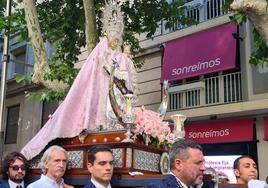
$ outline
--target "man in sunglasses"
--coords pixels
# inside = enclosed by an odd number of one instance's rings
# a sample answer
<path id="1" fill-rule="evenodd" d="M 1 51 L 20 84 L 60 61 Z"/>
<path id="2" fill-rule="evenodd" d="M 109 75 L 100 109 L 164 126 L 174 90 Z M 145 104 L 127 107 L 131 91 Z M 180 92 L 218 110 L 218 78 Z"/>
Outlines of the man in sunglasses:
<path id="1" fill-rule="evenodd" d="M 25 181 L 24 183 L 24 178 L 26 175 L 27 165 L 27 161 L 26 159 L 21 153 L 17 152 L 12 152 L 8 154 L 7 154 L 2 163 L 2 167 L 1 171 L 3 176 L 3 180 L 0 183 L 0 188 L 25 188 L 26 186 Z"/>

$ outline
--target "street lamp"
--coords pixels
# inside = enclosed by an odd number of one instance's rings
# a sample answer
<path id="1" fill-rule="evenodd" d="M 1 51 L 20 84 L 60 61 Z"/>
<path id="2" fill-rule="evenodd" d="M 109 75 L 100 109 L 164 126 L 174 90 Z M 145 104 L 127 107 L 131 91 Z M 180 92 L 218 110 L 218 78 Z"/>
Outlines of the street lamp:
<path id="1" fill-rule="evenodd" d="M 7 71 L 7 67 L 9 60 L 9 32 L 6 30 L 4 33 L 3 55 L 2 62 L 1 84 L 0 101 L 0 159 L 4 158 L 3 157 L 4 145 L 4 129 L 5 111 L 5 107 L 6 89 Z M 11 0 L 7 0 L 6 5 L 6 17 L 9 17 L 11 13 Z"/>

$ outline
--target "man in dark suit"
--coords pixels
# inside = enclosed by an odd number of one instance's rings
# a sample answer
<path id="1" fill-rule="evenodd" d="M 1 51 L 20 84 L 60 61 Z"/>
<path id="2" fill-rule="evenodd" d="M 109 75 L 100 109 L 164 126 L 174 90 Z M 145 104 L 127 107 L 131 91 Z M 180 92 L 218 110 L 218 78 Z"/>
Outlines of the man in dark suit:
<path id="1" fill-rule="evenodd" d="M 88 152 L 88 163 L 87 168 L 91 175 L 91 177 L 90 182 L 83 188 L 111 188 L 111 186 L 110 182 L 113 174 L 114 162 L 113 154 L 110 148 L 106 146 L 102 145 L 95 145 L 90 148 Z"/>
<path id="2" fill-rule="evenodd" d="M 188 188 L 202 183 L 203 179 L 203 173 L 205 170 L 204 155 L 203 157 L 202 147 L 198 144 L 189 140 L 180 139 L 173 143 L 173 144 L 169 154 L 170 162 L 170 166 L 171 172 L 158 184 L 150 184 L 144 187 L 149 188 Z"/>
<path id="3" fill-rule="evenodd" d="M 27 165 L 27 161 L 26 159 L 21 153 L 17 152 L 11 152 L 5 157 L 2 163 L 2 167 L 1 172 L 2 170 L 3 179 L 0 183 L 0 188 L 25 188 L 26 186 L 24 181 L 24 177 L 26 176 Z"/>

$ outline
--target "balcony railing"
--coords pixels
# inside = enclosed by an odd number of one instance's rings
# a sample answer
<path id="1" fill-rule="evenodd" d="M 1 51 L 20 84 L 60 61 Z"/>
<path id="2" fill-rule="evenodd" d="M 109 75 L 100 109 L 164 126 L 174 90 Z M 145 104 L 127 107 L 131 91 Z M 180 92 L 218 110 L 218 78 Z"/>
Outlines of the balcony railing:
<path id="1" fill-rule="evenodd" d="M 199 107 L 213 105 L 217 104 L 232 103 L 242 101 L 241 72 L 237 72 L 235 73 L 222 75 L 205 79 L 202 81 L 190 84 L 188 84 L 172 87 L 170 89 L 168 111 L 174 111 L 183 109 Z"/>
<path id="2" fill-rule="evenodd" d="M 185 4 L 186 5 L 185 16 L 196 21 L 199 23 L 221 16 L 227 13 L 228 12 L 224 11 L 223 7 L 225 3 L 225 0 L 192 0 Z M 187 27 L 188 26 L 178 25 L 171 29 L 163 29 L 165 35 L 166 32 L 167 33 Z"/>
<path id="3" fill-rule="evenodd" d="M 185 16 L 188 18 L 195 20 L 199 23 L 207 21 L 224 15 L 228 13 L 229 12 L 224 11 L 223 7 L 225 3 L 225 0 L 194 0 L 187 3 L 186 2 Z M 186 25 L 176 24 L 171 28 L 166 29 L 165 27 L 166 21 L 161 21 L 163 22 L 159 23 L 159 27 L 154 35 L 154 37 L 155 37 L 167 34 L 177 30 L 183 29 L 187 27 Z M 139 40 L 142 41 L 147 40 L 146 33 L 144 33 L 139 36 Z"/>

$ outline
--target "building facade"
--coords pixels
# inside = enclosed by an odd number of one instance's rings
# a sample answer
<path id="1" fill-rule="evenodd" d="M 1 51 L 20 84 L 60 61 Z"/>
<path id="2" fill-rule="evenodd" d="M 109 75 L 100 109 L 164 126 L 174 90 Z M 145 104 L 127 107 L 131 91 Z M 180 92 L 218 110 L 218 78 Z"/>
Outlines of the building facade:
<path id="1" fill-rule="evenodd" d="M 186 138 L 200 143 L 204 148 L 204 152 L 206 156 L 214 156 L 223 157 L 227 156 L 250 155 L 257 161 L 259 170 L 260 179 L 264 180 L 267 176 L 266 163 L 264 159 L 268 151 L 267 132 L 267 119 L 268 107 L 267 103 L 268 89 L 264 81 L 268 78 L 267 65 L 254 66 L 249 64 L 250 55 L 254 48 L 252 33 L 252 25 L 248 22 L 241 26 L 236 26 L 236 30 L 229 33 L 229 39 L 223 40 L 226 30 L 220 28 L 231 27 L 229 14 L 223 14 L 194 26 L 155 37 L 153 41 L 146 41 L 142 42 L 144 49 L 144 56 L 140 57 L 146 61 L 145 65 L 139 72 L 140 77 L 139 87 L 140 85 L 139 104 L 145 104 L 146 108 L 156 110 L 161 99 L 161 87 L 158 85 L 165 79 L 170 77 L 169 101 L 168 112 L 165 118 L 170 120 L 171 116 L 178 113 L 186 115 L 187 119 L 185 123 Z M 223 52 L 227 46 L 225 60 L 221 55 L 220 59 L 208 59 L 213 57 L 214 51 L 217 46 L 222 41 L 223 45 L 215 51 Z M 223 68 L 210 72 L 201 71 L 197 69 L 211 68 L 224 62 L 228 63 Z M 235 42 L 235 46 L 224 42 L 232 38 Z M 226 166 L 222 166 L 218 168 L 227 168 L 232 167 L 232 163 Z M 219 32 L 215 39 L 213 31 Z M 199 61 L 190 61 L 196 58 L 201 58 Z M 161 50 L 160 46 L 164 46 L 165 50 Z M 204 42 L 203 37 L 207 34 Z M 234 64 L 229 66 L 230 61 Z M 201 44 L 197 43 L 201 39 Z M 232 55 L 232 60 L 228 58 Z"/>

